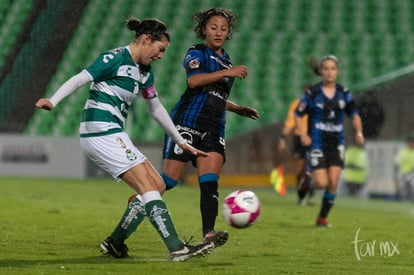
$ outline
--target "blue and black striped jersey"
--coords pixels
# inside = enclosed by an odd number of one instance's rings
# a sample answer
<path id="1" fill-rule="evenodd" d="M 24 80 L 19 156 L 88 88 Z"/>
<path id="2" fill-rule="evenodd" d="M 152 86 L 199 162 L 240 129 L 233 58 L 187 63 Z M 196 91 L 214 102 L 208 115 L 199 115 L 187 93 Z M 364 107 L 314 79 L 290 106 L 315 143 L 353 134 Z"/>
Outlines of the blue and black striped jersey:
<path id="1" fill-rule="evenodd" d="M 307 90 L 301 100 L 295 112 L 296 116 L 303 116 L 308 113 L 308 133 L 312 141 L 311 149 L 322 149 L 330 146 L 345 145 L 344 134 L 344 119 L 345 115 L 352 116 L 359 113 L 351 92 L 346 88 L 336 83 L 336 90 L 334 95 L 332 98 L 328 98 L 322 91 L 322 84 L 321 82 L 314 85 Z"/>
<path id="2" fill-rule="evenodd" d="M 173 109 L 171 116 L 175 124 L 192 128 L 200 131 L 213 133 L 224 138 L 226 102 L 234 81 L 234 77 L 226 77 L 214 83 L 200 87 L 194 88 L 187 87 L 180 99 Z M 223 49 L 223 55 L 220 56 L 203 44 L 198 44 L 192 46 L 187 52 L 183 64 L 187 74 L 187 78 L 196 74 L 201 74 L 210 73 L 225 69 L 231 68 L 232 64 L 229 55 Z"/>

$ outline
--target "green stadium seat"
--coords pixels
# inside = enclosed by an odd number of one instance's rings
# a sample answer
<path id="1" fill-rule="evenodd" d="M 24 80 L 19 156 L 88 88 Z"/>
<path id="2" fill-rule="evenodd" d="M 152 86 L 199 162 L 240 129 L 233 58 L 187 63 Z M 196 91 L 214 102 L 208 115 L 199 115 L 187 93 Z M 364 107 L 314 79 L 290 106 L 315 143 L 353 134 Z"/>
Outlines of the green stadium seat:
<path id="1" fill-rule="evenodd" d="M 253 124 L 233 115 L 228 116 L 227 138 L 249 127 L 256 127 L 284 118 L 286 107 L 291 100 L 302 93 L 302 87 L 305 82 L 319 80 L 308 67 L 306 61 L 309 56 L 320 57 L 327 54 L 337 54 L 341 64 L 340 82 L 351 87 L 412 62 L 414 53 L 414 1 L 362 1 L 358 0 L 340 1 L 322 0 L 308 1 L 300 0 L 284 1 L 268 0 L 246 1 L 231 0 L 219 1 L 199 1 L 181 0 L 143 1 L 139 5 L 127 0 L 90 0 L 80 23 L 62 59 L 58 70 L 44 93 L 50 94 L 70 75 L 85 67 L 102 50 L 125 44 L 133 38 L 133 34 L 122 26 L 124 20 L 131 15 L 140 19 L 156 16 L 168 24 L 172 38 L 172 42 L 163 60 L 154 64 L 153 68 L 156 73 L 156 86 L 161 99 L 169 110 L 178 99 L 185 87 L 185 74 L 181 63 L 186 51 L 191 44 L 199 42 L 193 34 L 190 17 L 194 11 L 217 5 L 232 8 L 238 15 L 238 29 L 233 40 L 228 41 L 225 47 L 231 55 L 234 64 L 245 64 L 249 70 L 249 75 L 244 81 L 236 80 L 230 97 L 237 102 L 260 108 L 263 118 Z M 135 120 L 130 131 L 137 140 L 144 141 L 161 140 L 163 135 L 159 126 L 151 121 L 144 102 L 138 97 L 136 104 L 140 108 L 134 108 L 133 115 Z M 54 119 L 67 120 L 63 129 L 56 130 L 54 134 L 65 135 L 77 135 L 79 111 L 87 95 L 87 91 L 71 95 L 77 99 L 67 101 L 63 117 Z M 32 124 L 42 130 L 44 116 L 32 120 Z M 46 119 L 46 124 L 51 123 Z"/>

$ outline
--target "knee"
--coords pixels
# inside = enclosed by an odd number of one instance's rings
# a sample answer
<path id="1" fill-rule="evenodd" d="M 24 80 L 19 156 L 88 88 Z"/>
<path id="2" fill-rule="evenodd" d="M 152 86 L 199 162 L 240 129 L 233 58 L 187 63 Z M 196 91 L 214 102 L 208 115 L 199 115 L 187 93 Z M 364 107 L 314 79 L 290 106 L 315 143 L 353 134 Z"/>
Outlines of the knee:
<path id="1" fill-rule="evenodd" d="M 324 180 L 317 179 L 313 179 L 313 184 L 314 188 L 319 189 L 324 189 L 324 188 L 328 187 L 328 181 Z"/>

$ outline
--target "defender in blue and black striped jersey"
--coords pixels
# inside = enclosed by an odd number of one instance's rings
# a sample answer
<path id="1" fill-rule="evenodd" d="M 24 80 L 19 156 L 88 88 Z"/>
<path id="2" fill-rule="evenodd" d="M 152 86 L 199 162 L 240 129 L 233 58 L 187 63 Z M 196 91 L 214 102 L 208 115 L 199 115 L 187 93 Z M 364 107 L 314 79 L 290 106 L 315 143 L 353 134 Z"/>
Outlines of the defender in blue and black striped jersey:
<path id="1" fill-rule="evenodd" d="M 206 157 L 193 156 L 184 152 L 174 142 L 171 138 L 166 137 L 164 145 L 164 167 L 162 175 L 167 189 L 174 187 L 182 176 L 187 162 L 192 161 L 193 165 L 197 168 L 198 180 L 200 188 L 200 206 L 202 221 L 203 243 L 214 241 L 215 246 L 225 244 L 229 234 L 225 231 L 215 231 L 215 222 L 218 212 L 218 185 L 220 173 L 225 160 L 225 120 L 226 110 L 255 119 L 259 117 L 258 111 L 246 106 L 240 106 L 228 100 L 232 86 L 236 78 L 244 79 L 248 73 L 246 65 L 239 65 L 233 66 L 229 55 L 223 48 L 224 42 L 230 38 L 234 30 L 234 14 L 229 10 L 214 8 L 209 10 L 198 12 L 193 15 L 196 37 L 203 39 L 205 43 L 193 45 L 187 52 L 183 62 L 187 80 L 187 88 L 173 109 L 171 115 L 172 119 L 181 135 L 190 144 L 210 154 Z"/>
<path id="2" fill-rule="evenodd" d="M 234 77 L 225 77 L 215 82 L 193 88 L 188 86 L 184 93 L 174 108 L 171 114 L 172 119 L 179 129 L 190 129 L 197 134 L 193 138 L 197 136 L 205 138 L 211 137 L 215 142 L 215 148 L 204 148 L 224 154 L 224 138 L 225 124 L 226 102 L 229 96 L 231 88 L 234 82 Z M 223 55 L 220 56 L 204 44 L 198 44 L 191 47 L 187 53 L 183 63 L 188 78 L 196 74 L 212 73 L 220 70 L 232 68 L 232 64 L 229 56 L 223 48 Z M 168 151 L 164 152 L 168 155 Z"/>
<path id="3" fill-rule="evenodd" d="M 352 95 L 347 88 L 339 84 L 336 84 L 334 98 L 329 98 L 324 95 L 322 88 L 322 82 L 319 82 L 308 89 L 301 100 L 297 109 L 296 110 L 296 115 L 301 116 L 308 114 L 308 133 L 312 141 L 310 147 L 310 151 L 315 150 L 329 151 L 332 147 L 345 146 L 345 140 L 343 128 L 345 114 L 351 117 L 356 114 L 358 114 L 358 109 Z M 339 162 L 338 165 L 343 166 L 343 162 Z"/>
<path id="4" fill-rule="evenodd" d="M 316 226 L 330 226 L 326 219 L 335 199 L 340 175 L 344 164 L 345 149 L 344 126 L 344 121 L 345 115 L 349 116 L 355 129 L 355 139 L 361 146 L 364 142 L 364 138 L 362 132 L 362 125 L 355 102 L 350 91 L 346 88 L 336 83 L 336 80 L 339 73 L 339 64 L 337 58 L 331 54 L 321 59 L 319 66 L 319 72 L 323 80 L 306 91 L 299 104 L 295 112 L 297 123 L 300 127 L 304 115 L 308 115 L 308 128 L 307 132 L 301 129 L 301 141 L 304 146 L 308 146 L 307 159 L 308 169 L 312 171 L 312 181 L 315 188 L 324 188 L 325 191 L 320 212 L 316 222 Z"/>

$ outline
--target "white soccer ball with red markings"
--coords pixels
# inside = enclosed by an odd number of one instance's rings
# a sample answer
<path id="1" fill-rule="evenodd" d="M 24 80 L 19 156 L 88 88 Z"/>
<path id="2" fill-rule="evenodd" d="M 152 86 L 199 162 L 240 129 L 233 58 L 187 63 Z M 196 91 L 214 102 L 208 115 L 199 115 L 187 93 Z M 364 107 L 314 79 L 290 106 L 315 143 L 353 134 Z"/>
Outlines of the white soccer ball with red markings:
<path id="1" fill-rule="evenodd" d="M 259 216 L 261 211 L 260 202 L 258 198 L 254 192 L 246 190 L 238 190 L 229 194 L 224 200 L 222 212 L 224 218 L 227 223 L 233 227 L 238 228 L 245 228 L 253 225 Z"/>

